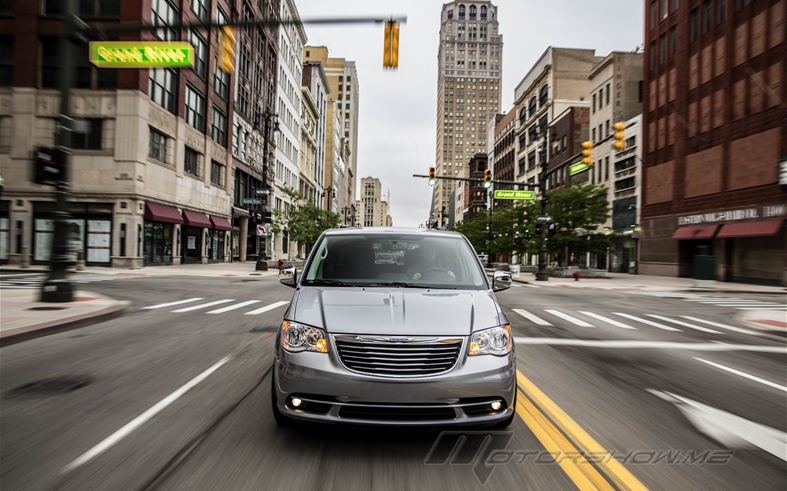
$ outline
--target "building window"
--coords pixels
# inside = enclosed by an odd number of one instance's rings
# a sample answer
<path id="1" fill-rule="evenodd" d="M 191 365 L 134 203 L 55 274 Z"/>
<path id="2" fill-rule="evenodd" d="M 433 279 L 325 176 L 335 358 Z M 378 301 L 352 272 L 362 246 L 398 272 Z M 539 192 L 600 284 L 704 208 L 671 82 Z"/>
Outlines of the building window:
<path id="1" fill-rule="evenodd" d="M 610 103 L 610 97 L 611 89 L 611 85 L 608 83 L 606 87 L 606 104 L 609 105 Z"/>
<path id="2" fill-rule="evenodd" d="M 44 5 L 44 15 L 49 16 L 60 16 L 63 12 L 61 4 L 61 0 L 45 0 Z"/>
<path id="3" fill-rule="evenodd" d="M 166 162 L 166 143 L 167 137 L 162 133 L 150 127 L 149 157 L 153 158 L 161 162 Z"/>
<path id="4" fill-rule="evenodd" d="M 596 139 L 596 130 L 594 127 L 592 130 L 592 141 L 594 142 L 598 141 Z"/>
<path id="5" fill-rule="evenodd" d="M 661 9 L 660 16 L 660 20 L 663 20 L 667 18 L 668 14 L 668 0 L 661 0 L 661 5 L 660 3 Z"/>
<path id="6" fill-rule="evenodd" d="M 471 5 L 469 9 L 469 17 L 471 20 L 475 20 L 477 15 L 477 9 L 475 5 Z"/>
<path id="7" fill-rule="evenodd" d="M 191 86 L 187 86 L 186 91 L 186 110 L 185 119 L 187 123 L 199 131 L 204 132 L 205 130 L 205 97 Z"/>
<path id="8" fill-rule="evenodd" d="M 746 0 L 736 0 L 736 10 L 740 10 L 744 8 L 747 5 L 748 1 Z"/>
<path id="9" fill-rule="evenodd" d="M 160 28 L 152 30 L 153 34 L 160 39 L 166 41 L 173 41 L 178 39 L 178 31 L 168 27 L 178 22 L 179 15 L 177 9 L 167 0 L 152 0 L 152 9 L 151 18 L 153 26 L 165 26 Z"/>
<path id="10" fill-rule="evenodd" d="M 212 160 L 211 165 L 211 183 L 217 186 L 222 187 L 224 186 L 225 176 L 225 166 L 219 162 Z"/>
<path id="11" fill-rule="evenodd" d="M 159 69 L 151 69 L 148 71 L 149 75 L 149 93 L 150 99 L 169 111 L 174 114 L 176 110 L 175 104 L 176 76 L 175 71 L 171 69 L 161 68 Z"/>
<path id="12" fill-rule="evenodd" d="M 219 68 L 217 60 L 214 72 L 214 90 L 222 99 L 227 100 L 228 94 L 230 75 L 226 72 Z"/>
<path id="13" fill-rule="evenodd" d="M 14 65 L 13 60 L 14 36 L 0 36 L 0 86 L 11 86 L 13 82 L 13 69 Z"/>
<path id="14" fill-rule="evenodd" d="M 662 64 L 666 62 L 667 54 L 667 42 L 666 35 L 662 35 L 659 39 L 659 64 Z"/>
<path id="15" fill-rule="evenodd" d="M 486 20 L 487 18 L 487 7 L 485 6 L 481 6 L 480 10 L 481 20 Z"/>
<path id="16" fill-rule="evenodd" d="M 214 105 L 212 115 L 211 138 L 217 143 L 225 147 L 227 146 L 227 135 L 226 131 L 227 123 L 227 116 Z"/>
<path id="17" fill-rule="evenodd" d="M 638 103 L 642 103 L 644 99 L 644 82 L 645 81 L 641 80 L 638 83 Z"/>
<path id="18" fill-rule="evenodd" d="M 677 11 L 679 4 L 678 0 L 670 0 L 670 12 L 673 13 Z"/>
<path id="19" fill-rule="evenodd" d="M 460 5 L 459 8 L 459 17 L 460 19 L 464 19 L 465 17 L 465 7 L 464 5 Z"/>
<path id="20" fill-rule="evenodd" d="M 716 9 L 717 13 L 717 25 L 721 24 L 725 21 L 726 17 L 726 11 L 727 9 L 726 0 L 717 0 L 717 5 Z"/>
<path id="21" fill-rule="evenodd" d="M 206 0 L 190 0 L 191 9 L 200 20 L 204 21 L 208 20 L 206 4 Z"/>
<path id="22" fill-rule="evenodd" d="M 699 14 L 698 9 L 694 8 L 690 13 L 689 20 L 689 34 L 690 42 L 694 42 L 698 39 L 699 29 Z"/>
<path id="23" fill-rule="evenodd" d="M 653 0 L 650 5 L 650 28 L 653 29 L 657 26 L 659 22 L 658 11 L 658 0 Z"/>
<path id="24" fill-rule="evenodd" d="M 527 119 L 527 108 L 524 107 L 520 110 L 519 119 L 520 124 L 524 124 Z"/>
<path id="25" fill-rule="evenodd" d="M 536 166 L 536 153 L 535 151 L 531 151 L 528 155 L 527 159 L 528 161 L 528 170 L 533 170 Z"/>
<path id="26" fill-rule="evenodd" d="M 199 156 L 198 152 L 187 146 L 185 147 L 184 164 L 184 172 L 185 172 L 194 176 L 199 176 Z"/>
<path id="27" fill-rule="evenodd" d="M 703 5 L 703 13 L 702 34 L 706 34 L 711 30 L 712 26 L 712 0 L 706 0 Z"/>
<path id="28" fill-rule="evenodd" d="M 103 119 L 85 119 L 88 125 L 88 129 L 87 133 L 72 132 L 72 142 L 71 146 L 73 149 L 88 150 L 102 150 L 102 139 Z"/>
<path id="29" fill-rule="evenodd" d="M 98 69 L 89 62 L 88 49 L 88 43 L 74 43 L 73 48 L 73 54 L 74 76 L 71 87 L 93 89 L 113 89 L 117 87 L 117 69 Z M 41 37 L 41 88 L 58 88 L 60 83 L 60 38 L 48 37 Z"/>
<path id="30" fill-rule="evenodd" d="M 79 17 L 88 19 L 101 18 L 106 18 L 117 19 L 120 15 L 120 2 L 116 0 L 79 0 Z"/>
<path id="31" fill-rule="evenodd" d="M 621 180 L 615 182 L 615 191 L 620 191 L 633 188 L 635 187 L 635 178 L 634 176 Z"/>
<path id="32" fill-rule="evenodd" d="M 206 75 L 207 53 L 207 43 L 193 28 L 190 32 L 190 41 L 194 48 L 194 70 L 200 77 L 204 79 Z"/>
<path id="33" fill-rule="evenodd" d="M 548 100 L 549 93 L 549 89 L 548 85 L 544 85 L 540 90 L 539 103 L 541 107 L 545 106 L 547 104 Z"/>
<path id="34" fill-rule="evenodd" d="M 520 134 L 519 139 L 519 148 L 522 149 L 526 147 L 526 141 L 527 133 L 524 132 Z"/>
<path id="35" fill-rule="evenodd" d="M 677 28 L 678 27 L 674 26 L 670 28 L 669 35 L 669 47 L 670 57 L 675 56 L 677 52 Z"/>
<path id="36" fill-rule="evenodd" d="M 592 111 L 595 115 L 596 109 L 597 94 L 593 94 L 592 99 Z"/>
<path id="37" fill-rule="evenodd" d="M 535 96 L 533 96 L 530 100 L 528 108 L 529 113 L 529 117 L 533 117 L 535 114 L 537 110 L 537 100 Z"/>

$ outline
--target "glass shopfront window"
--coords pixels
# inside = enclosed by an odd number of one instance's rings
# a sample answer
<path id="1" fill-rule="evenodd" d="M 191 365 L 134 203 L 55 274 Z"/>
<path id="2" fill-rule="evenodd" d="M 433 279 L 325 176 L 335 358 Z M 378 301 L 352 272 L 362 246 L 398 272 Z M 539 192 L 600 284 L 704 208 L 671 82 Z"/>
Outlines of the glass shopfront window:
<path id="1" fill-rule="evenodd" d="M 214 230 L 212 229 L 208 231 L 208 238 L 206 247 L 208 259 L 209 262 L 224 262 L 226 232 L 222 230 Z"/>
<path id="2" fill-rule="evenodd" d="M 111 260 L 112 228 L 112 222 L 113 204 L 102 204 L 70 203 L 69 210 L 71 216 L 67 221 L 67 241 L 69 249 L 69 258 L 73 263 L 77 260 L 78 252 L 82 250 L 86 264 L 109 265 Z M 33 262 L 49 262 L 54 234 L 54 221 L 55 203 L 49 202 L 34 203 L 34 219 Z"/>
<path id="3" fill-rule="evenodd" d="M 147 221 L 144 226 L 144 264 L 172 264 L 173 225 L 168 223 L 152 222 Z"/>

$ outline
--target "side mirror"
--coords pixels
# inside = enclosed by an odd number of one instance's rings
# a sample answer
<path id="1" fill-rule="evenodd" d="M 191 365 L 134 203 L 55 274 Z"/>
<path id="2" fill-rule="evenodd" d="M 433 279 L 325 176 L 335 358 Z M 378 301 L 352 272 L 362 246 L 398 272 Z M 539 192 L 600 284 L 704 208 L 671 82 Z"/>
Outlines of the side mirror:
<path id="1" fill-rule="evenodd" d="M 509 289 L 512 284 L 512 278 L 510 272 L 504 271 L 495 271 L 493 274 L 493 279 L 492 283 L 493 291 L 497 292 Z"/>
<path id="2" fill-rule="evenodd" d="M 293 288 L 297 287 L 297 270 L 295 267 L 293 267 L 280 270 L 279 275 L 280 283 L 286 286 Z"/>

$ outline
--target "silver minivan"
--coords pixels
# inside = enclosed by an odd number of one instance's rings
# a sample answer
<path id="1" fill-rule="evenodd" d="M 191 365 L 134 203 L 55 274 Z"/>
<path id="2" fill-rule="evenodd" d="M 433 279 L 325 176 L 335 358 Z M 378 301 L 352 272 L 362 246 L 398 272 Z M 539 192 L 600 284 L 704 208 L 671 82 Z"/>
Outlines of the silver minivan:
<path id="1" fill-rule="evenodd" d="M 396 426 L 507 426 L 514 420 L 516 387 L 515 355 L 510 325 L 494 294 L 511 286 L 511 278 L 508 272 L 497 272 L 489 279 L 469 241 L 459 233 L 428 230 L 368 229 L 336 229 L 322 233 L 302 271 L 292 268 L 282 271 L 281 283 L 297 289 L 277 334 L 272 382 L 272 410 L 277 423 L 301 422 Z"/>

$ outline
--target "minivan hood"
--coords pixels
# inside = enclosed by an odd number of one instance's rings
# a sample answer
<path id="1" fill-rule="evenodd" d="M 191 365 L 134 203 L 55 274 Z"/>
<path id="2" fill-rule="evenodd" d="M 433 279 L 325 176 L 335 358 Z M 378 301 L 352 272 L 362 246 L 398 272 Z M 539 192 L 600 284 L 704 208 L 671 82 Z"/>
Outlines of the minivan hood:
<path id="1" fill-rule="evenodd" d="M 395 335 L 466 336 L 475 331 L 500 325 L 502 316 L 492 292 L 481 290 L 441 290 L 382 288 L 301 287 L 297 292 L 288 315 L 289 320 L 321 328 L 333 334 L 343 333 L 381 335 Z"/>

